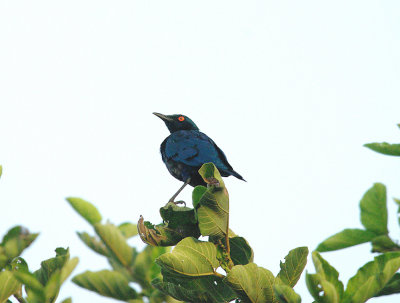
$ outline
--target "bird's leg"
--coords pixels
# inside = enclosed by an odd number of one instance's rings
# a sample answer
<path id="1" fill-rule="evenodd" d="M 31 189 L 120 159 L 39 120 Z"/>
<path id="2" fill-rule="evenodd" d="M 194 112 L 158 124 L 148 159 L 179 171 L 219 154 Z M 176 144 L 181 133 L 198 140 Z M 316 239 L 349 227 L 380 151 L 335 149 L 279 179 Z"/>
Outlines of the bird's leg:
<path id="1" fill-rule="evenodd" d="M 191 178 L 188 178 L 175 194 L 170 198 L 169 202 L 172 202 L 176 204 L 181 204 L 181 203 L 185 204 L 186 203 L 181 201 L 175 202 L 174 201 L 175 199 L 184 188 L 187 184 L 189 184 L 191 180 Z"/>

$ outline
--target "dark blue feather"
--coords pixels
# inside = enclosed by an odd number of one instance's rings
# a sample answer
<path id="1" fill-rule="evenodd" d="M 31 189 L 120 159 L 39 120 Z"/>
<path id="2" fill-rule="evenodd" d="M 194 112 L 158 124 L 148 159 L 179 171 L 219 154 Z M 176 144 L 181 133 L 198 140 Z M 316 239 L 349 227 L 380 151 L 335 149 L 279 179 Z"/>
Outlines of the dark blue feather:
<path id="1" fill-rule="evenodd" d="M 160 148 L 162 159 L 171 175 L 186 183 L 169 201 L 173 201 L 186 184 L 190 178 L 189 184 L 193 186 L 202 185 L 206 184 L 199 174 L 198 171 L 203 164 L 211 162 L 218 168 L 222 176 L 226 177 L 232 175 L 239 179 L 244 180 L 241 175 L 236 172 L 228 162 L 226 157 L 222 150 L 215 144 L 213 140 L 199 130 L 197 126 L 189 117 L 182 115 L 165 115 L 158 113 L 152 113 L 164 121 L 171 134 L 163 142 Z"/>
<path id="2" fill-rule="evenodd" d="M 180 130 L 174 132 L 164 140 L 161 146 L 161 150 L 162 158 L 170 173 L 176 178 L 182 181 L 186 181 L 189 177 L 193 180 L 189 183 L 193 186 L 204 184 L 204 182 L 198 173 L 198 169 L 205 163 L 211 162 L 215 164 L 222 176 L 227 176 L 232 175 L 240 179 L 244 180 L 237 172 L 236 173 L 228 162 L 224 153 L 207 135 L 197 130 Z"/>

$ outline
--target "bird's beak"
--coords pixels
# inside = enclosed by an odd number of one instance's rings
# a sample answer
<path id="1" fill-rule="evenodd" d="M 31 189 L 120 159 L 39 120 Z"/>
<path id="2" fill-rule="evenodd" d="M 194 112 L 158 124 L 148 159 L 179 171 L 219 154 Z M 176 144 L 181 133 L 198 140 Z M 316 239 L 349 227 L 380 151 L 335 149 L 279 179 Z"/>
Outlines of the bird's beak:
<path id="1" fill-rule="evenodd" d="M 165 115 L 155 112 L 152 113 L 164 121 L 173 121 L 173 119 Z"/>

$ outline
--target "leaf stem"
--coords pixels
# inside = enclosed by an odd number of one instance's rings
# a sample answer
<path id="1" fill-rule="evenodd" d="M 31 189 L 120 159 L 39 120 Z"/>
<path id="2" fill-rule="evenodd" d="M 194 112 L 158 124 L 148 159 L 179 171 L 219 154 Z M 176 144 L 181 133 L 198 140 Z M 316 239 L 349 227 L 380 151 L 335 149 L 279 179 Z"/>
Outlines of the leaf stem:
<path id="1" fill-rule="evenodd" d="M 229 233 L 229 200 L 228 202 L 228 211 L 227 226 L 225 239 L 226 245 L 226 251 L 228 258 L 229 263 L 228 264 L 229 269 L 231 269 L 234 265 L 234 264 L 231 258 L 230 254 L 230 250 Z"/>
<path id="2" fill-rule="evenodd" d="M 226 251 L 230 259 L 230 250 L 229 235 L 229 216 L 228 218 L 228 225 L 225 238 L 226 242 Z"/>
<path id="3" fill-rule="evenodd" d="M 214 272 L 214 276 L 218 277 L 222 279 L 226 277 L 226 276 L 217 272 Z"/>

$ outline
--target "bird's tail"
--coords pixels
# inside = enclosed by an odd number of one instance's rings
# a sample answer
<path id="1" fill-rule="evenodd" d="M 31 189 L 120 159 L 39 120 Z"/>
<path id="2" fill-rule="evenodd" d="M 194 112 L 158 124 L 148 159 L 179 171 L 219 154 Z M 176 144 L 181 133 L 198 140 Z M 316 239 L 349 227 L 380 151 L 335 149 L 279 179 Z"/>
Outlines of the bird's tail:
<path id="1" fill-rule="evenodd" d="M 237 178 L 246 182 L 247 182 L 241 175 L 232 169 L 232 170 L 229 171 L 229 174 Z"/>

